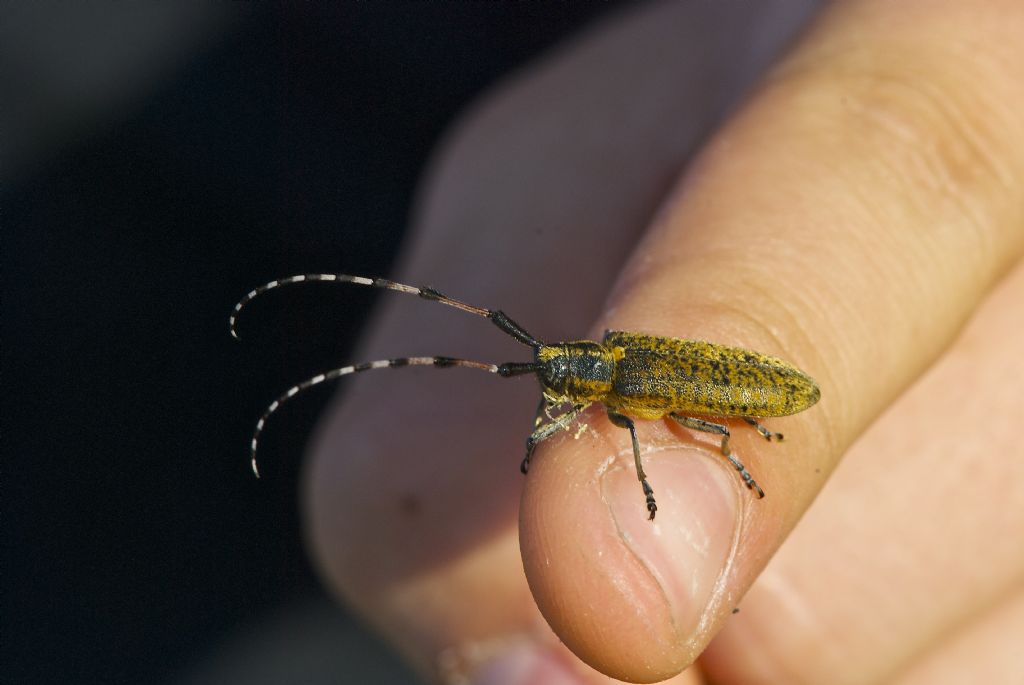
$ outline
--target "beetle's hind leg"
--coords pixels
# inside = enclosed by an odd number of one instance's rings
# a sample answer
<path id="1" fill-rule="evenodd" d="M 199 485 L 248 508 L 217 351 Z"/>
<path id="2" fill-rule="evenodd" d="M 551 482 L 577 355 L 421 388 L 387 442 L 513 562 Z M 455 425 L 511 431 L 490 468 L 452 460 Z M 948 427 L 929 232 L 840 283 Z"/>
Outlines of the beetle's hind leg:
<path id="1" fill-rule="evenodd" d="M 722 436 L 721 449 L 722 454 L 726 457 L 737 471 L 747 488 L 755 492 L 759 499 L 765 496 L 763 489 L 756 482 L 741 462 L 732 455 L 729 446 L 730 433 L 727 426 L 696 418 L 683 416 L 675 413 L 670 413 L 669 416 L 685 427 Z"/>
<path id="2" fill-rule="evenodd" d="M 725 457 L 730 457 L 731 451 L 729 443 L 731 435 L 727 426 L 692 417 L 688 417 L 674 413 L 668 414 L 680 424 L 688 428 L 721 436 L 721 452 Z"/>
<path id="3" fill-rule="evenodd" d="M 646 505 L 649 512 L 649 520 L 654 520 L 657 511 L 657 507 L 653 491 L 647 480 L 642 464 L 638 438 L 637 436 L 634 422 L 629 418 L 623 415 L 608 411 L 608 416 L 612 423 L 618 427 L 627 428 L 630 432 L 637 476 L 641 483 L 644 494 L 646 498 Z"/>
<path id="4" fill-rule="evenodd" d="M 743 417 L 744 421 L 756 429 L 766 440 L 770 441 L 773 439 L 777 441 L 782 441 L 784 438 L 783 434 L 774 432 L 761 425 L 756 419 L 749 417 Z"/>

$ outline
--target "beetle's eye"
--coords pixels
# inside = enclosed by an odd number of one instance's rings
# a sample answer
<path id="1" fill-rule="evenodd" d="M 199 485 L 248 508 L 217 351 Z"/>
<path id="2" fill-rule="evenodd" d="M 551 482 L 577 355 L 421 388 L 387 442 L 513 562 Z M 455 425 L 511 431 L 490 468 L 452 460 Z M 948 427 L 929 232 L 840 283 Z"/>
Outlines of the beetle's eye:
<path id="1" fill-rule="evenodd" d="M 568 364 L 565 356 L 559 356 L 549 360 L 545 366 L 544 379 L 546 386 L 559 391 L 564 391 L 568 374 Z"/>

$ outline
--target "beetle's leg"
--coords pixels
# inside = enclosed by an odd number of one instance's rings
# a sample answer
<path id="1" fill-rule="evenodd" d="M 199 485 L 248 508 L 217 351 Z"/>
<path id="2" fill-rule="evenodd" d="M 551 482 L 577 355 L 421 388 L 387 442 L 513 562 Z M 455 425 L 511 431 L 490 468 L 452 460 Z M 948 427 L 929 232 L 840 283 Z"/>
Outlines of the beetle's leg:
<path id="1" fill-rule="evenodd" d="M 746 487 L 756 492 L 759 499 L 764 497 L 764 491 L 753 478 L 742 463 L 732 455 L 729 449 L 729 440 L 730 434 L 727 426 L 699 419 L 671 413 L 669 416 L 685 427 L 722 436 L 721 450 L 724 455 L 738 472 Z"/>
<path id="2" fill-rule="evenodd" d="M 623 415 L 608 411 L 608 416 L 611 422 L 618 427 L 627 428 L 630 432 L 637 476 L 641 483 L 646 500 L 646 505 L 649 512 L 649 520 L 654 520 L 657 511 L 657 507 L 652 488 L 649 484 L 645 473 L 642 466 L 640 450 L 634 422 L 629 418 Z"/>
<path id="3" fill-rule="evenodd" d="M 766 440 L 771 441 L 773 438 L 777 441 L 782 441 L 784 438 L 783 434 L 771 431 L 759 423 L 756 419 L 749 417 L 743 417 L 744 421 L 755 428 Z"/>
<path id="4" fill-rule="evenodd" d="M 728 458 L 731 454 L 731 450 L 729 444 L 731 435 L 727 426 L 695 418 L 683 416 L 675 413 L 670 413 L 671 417 L 685 427 L 722 436 L 721 445 L 721 453 Z"/>
<path id="5" fill-rule="evenodd" d="M 543 422 L 545 415 L 547 412 L 549 404 L 546 398 L 542 395 L 535 413 L 535 417 L 533 425 L 533 429 L 536 430 Z"/>
<path id="6" fill-rule="evenodd" d="M 590 403 L 583 405 L 575 405 L 572 409 L 561 415 L 551 422 L 546 424 L 537 426 L 526 441 L 526 455 L 521 464 L 521 472 L 525 475 L 528 471 L 531 458 L 537 444 L 550 437 L 558 431 L 566 427 L 582 413 Z"/>

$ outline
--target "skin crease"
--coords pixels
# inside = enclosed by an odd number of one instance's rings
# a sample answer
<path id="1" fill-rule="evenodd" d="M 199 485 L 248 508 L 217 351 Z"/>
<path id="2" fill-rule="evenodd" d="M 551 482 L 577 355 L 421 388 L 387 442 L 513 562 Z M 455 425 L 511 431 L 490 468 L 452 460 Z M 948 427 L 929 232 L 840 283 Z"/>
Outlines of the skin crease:
<path id="1" fill-rule="evenodd" d="M 740 345 L 793 362 L 821 384 L 823 400 L 808 412 L 764 423 L 787 436 L 778 446 L 733 421 L 733 446 L 769 495 L 755 503 L 715 450 L 715 439 L 663 422 L 637 422 L 648 475 L 659 502 L 658 521 L 647 523 L 626 434 L 591 408 L 584 433 L 564 432 L 539 448 L 525 482 L 515 473 L 538 393 L 535 381 L 501 379 L 462 370 L 409 369 L 354 377 L 318 433 L 306 480 L 310 545 L 327 583 L 428 678 L 499 683 L 653 681 L 737 683 L 874 683 L 933 666 L 945 647 L 1003 674 L 1000 646 L 1013 635 L 988 628 L 1017 620 L 997 613 L 1024 585 L 1024 553 L 1005 541 L 1024 538 L 1024 476 L 1013 416 L 1024 370 L 1012 344 L 1022 338 L 1024 222 L 1024 98 L 1015 64 L 1024 63 L 1024 9 L 1015 3 L 860 2 L 831 5 L 681 172 L 697 143 L 753 72 L 727 46 L 757 45 L 758 21 L 809 8 L 764 3 L 760 16 L 672 4 L 647 6 L 597 27 L 492 95 L 449 138 L 424 187 L 413 242 L 393 277 L 506 311 L 535 335 L 551 341 L 614 328 Z M 387 298 L 356 361 L 411 354 L 444 354 L 491 361 L 527 360 L 529 353 L 478 319 L 399 295 Z M 762 39 L 758 64 L 772 55 Z"/>

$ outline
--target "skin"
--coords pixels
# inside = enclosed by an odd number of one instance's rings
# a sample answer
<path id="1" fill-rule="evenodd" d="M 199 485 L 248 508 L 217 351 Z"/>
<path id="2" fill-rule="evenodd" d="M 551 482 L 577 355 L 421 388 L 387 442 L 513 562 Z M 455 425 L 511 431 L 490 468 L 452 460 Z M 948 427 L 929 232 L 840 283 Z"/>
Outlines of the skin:
<path id="1" fill-rule="evenodd" d="M 1015 641 L 1024 630 L 1024 540 L 1024 466 L 1018 434 L 1024 371 L 1024 170 L 1023 5 L 1014 0 L 979 2 L 850 0 L 826 7 L 781 58 L 771 54 L 812 7 L 779 1 L 732 13 L 721 3 L 654 4 L 612 17 L 517 76 L 480 103 L 447 139 L 424 183 L 410 244 L 392 277 L 505 311 L 544 340 L 599 339 L 604 328 L 713 341 L 787 359 L 819 381 L 822 400 L 806 412 L 764 422 L 787 437 L 775 445 L 732 419 L 733 446 L 768 495 L 755 502 L 717 452 L 715 438 L 666 421 L 637 421 L 647 474 L 658 496 L 658 520 L 649 523 L 635 482 L 628 432 L 611 425 L 597 406 L 584 413 L 585 432 L 564 431 L 539 446 L 525 481 L 516 471 L 537 400 L 537 382 L 459 370 L 408 369 L 353 377 L 317 433 L 306 479 L 308 541 L 327 584 L 430 680 L 481 683 L 713 682 L 718 683 L 896 683 L 1022 682 L 1024 670 Z M 527 360 L 522 348 L 476 318 L 397 295 L 385 300 L 355 361 L 434 353 L 492 361 Z M 743 104 L 727 106 L 771 62 Z"/>

